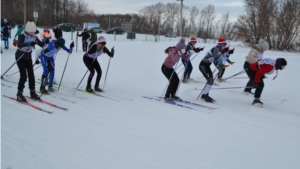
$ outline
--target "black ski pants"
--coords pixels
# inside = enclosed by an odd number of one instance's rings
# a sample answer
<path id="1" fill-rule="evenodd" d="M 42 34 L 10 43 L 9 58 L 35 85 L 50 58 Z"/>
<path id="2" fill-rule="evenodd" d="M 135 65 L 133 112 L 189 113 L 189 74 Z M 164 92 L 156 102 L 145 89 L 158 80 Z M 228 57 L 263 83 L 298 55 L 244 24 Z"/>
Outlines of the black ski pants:
<path id="1" fill-rule="evenodd" d="M 246 88 L 243 90 L 246 92 L 251 92 L 252 88 L 250 87 L 254 85 L 254 82 L 252 78 L 249 77 L 251 77 L 246 70 L 247 76 L 248 74 L 249 79 L 246 85 Z M 243 67 L 245 69 L 243 70 L 250 69 L 250 65 L 246 60 Z"/>
<path id="2" fill-rule="evenodd" d="M 165 96 L 165 97 L 170 97 L 170 95 L 175 95 L 178 88 L 179 83 L 179 79 L 177 74 L 173 68 L 169 68 L 167 67 L 163 64 L 161 68 L 162 72 L 169 81 L 170 79 L 170 82 L 167 89 Z"/>
<path id="3" fill-rule="evenodd" d="M 18 60 L 17 64 L 20 73 L 20 77 L 18 85 L 18 91 L 23 91 L 24 87 L 25 87 L 25 83 L 27 80 L 27 75 L 29 79 L 29 89 L 31 90 L 35 90 L 35 78 L 33 69 L 33 65 L 32 61 L 31 56 L 29 58 L 27 57 L 23 57 L 22 58 L 23 54 L 24 53 L 17 50 L 16 54 L 15 55 L 16 61 Z M 32 54 L 30 53 L 25 53 L 25 55 L 30 55 Z M 19 60 L 18 61 L 19 57 L 22 57 L 21 59 Z"/>
<path id="4" fill-rule="evenodd" d="M 95 83 L 95 87 L 100 85 L 99 84 L 102 74 L 102 72 L 99 62 L 98 63 L 97 58 L 95 59 L 88 57 L 84 55 L 83 58 L 84 63 L 89 70 L 90 72 L 87 83 L 88 86 L 92 85 L 91 84 L 92 79 L 95 73 L 96 70 L 97 74 L 96 81 Z"/>
<path id="5" fill-rule="evenodd" d="M 264 87 L 264 80 L 263 82 L 264 75 L 260 80 L 257 87 L 255 91 L 254 97 L 256 98 L 260 98 Z M 251 81 L 254 85 L 254 80 L 256 73 L 257 72 L 255 72 L 249 67 L 246 72 L 247 72 L 247 74 L 250 78 Z M 247 87 L 246 89 L 248 89 Z"/>

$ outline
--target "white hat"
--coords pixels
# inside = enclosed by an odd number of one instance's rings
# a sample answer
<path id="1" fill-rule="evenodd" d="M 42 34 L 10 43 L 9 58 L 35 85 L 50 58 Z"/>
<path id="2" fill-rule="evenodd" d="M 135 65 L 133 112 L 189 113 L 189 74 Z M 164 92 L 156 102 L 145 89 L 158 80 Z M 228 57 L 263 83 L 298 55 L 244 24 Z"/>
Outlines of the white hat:
<path id="1" fill-rule="evenodd" d="M 97 43 L 106 42 L 106 39 L 102 36 L 100 36 L 97 40 L 96 44 Z"/>
<path id="2" fill-rule="evenodd" d="M 268 42 L 264 41 L 266 40 L 260 39 L 259 41 L 259 45 L 262 49 L 267 50 L 268 50 L 269 46 Z"/>
<path id="3" fill-rule="evenodd" d="M 32 22 L 28 21 L 25 27 L 25 31 L 28 32 L 36 32 L 36 26 L 34 22 Z"/>

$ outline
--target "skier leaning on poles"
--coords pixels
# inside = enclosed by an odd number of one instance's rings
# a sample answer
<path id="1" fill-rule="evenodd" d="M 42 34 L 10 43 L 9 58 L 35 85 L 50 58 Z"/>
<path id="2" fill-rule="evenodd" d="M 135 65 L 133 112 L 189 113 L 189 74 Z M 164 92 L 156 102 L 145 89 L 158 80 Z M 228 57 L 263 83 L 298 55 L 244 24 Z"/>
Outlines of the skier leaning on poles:
<path id="1" fill-rule="evenodd" d="M 95 83 L 94 90 L 98 92 L 102 92 L 104 91 L 100 88 L 99 87 L 100 80 L 102 75 L 102 71 L 99 62 L 97 61 L 97 57 L 104 53 L 105 53 L 110 57 L 112 58 L 114 55 L 114 48 L 111 49 L 111 51 L 108 50 L 105 45 L 106 45 L 106 41 L 104 37 L 102 36 L 100 36 L 96 42 L 92 44 L 88 51 L 83 56 L 83 61 L 86 66 L 90 72 L 90 74 L 88 77 L 88 79 L 86 89 L 87 92 L 94 92 L 92 88 L 91 87 L 91 82 L 96 70 L 97 74 L 96 82 Z"/>
<path id="2" fill-rule="evenodd" d="M 56 40 L 54 40 L 49 43 L 49 39 L 46 39 L 45 41 L 48 45 L 42 50 L 40 55 L 41 63 L 43 67 L 43 72 L 41 81 L 40 92 L 44 93 L 53 92 L 55 91 L 53 87 L 53 81 L 55 73 L 55 64 L 54 55 L 56 55 L 59 51 L 61 48 L 68 52 L 70 54 L 71 54 L 74 46 L 74 42 L 73 41 L 70 45 L 70 49 L 69 50 L 66 46 L 65 48 L 65 41 L 63 38 L 59 38 Z M 48 77 L 49 76 L 48 92 L 45 88 L 45 85 Z M 39 64 L 39 62 L 37 59 L 36 64 Z"/>
<path id="3" fill-rule="evenodd" d="M 36 30 L 36 26 L 34 22 L 30 22 L 28 21 L 22 34 L 18 36 L 18 42 L 17 46 L 18 48 L 15 54 L 15 56 L 19 70 L 20 74 L 20 77 L 18 85 L 17 99 L 23 102 L 26 102 L 26 98 L 23 95 L 23 90 L 25 86 L 25 83 L 27 79 L 27 75 L 28 73 L 30 94 L 31 98 L 39 100 L 40 99 L 38 95 L 36 94 L 35 89 L 35 80 L 33 68 L 31 55 L 33 46 L 37 43 L 40 47 L 44 47 L 44 43 L 39 40 L 35 35 Z"/>
<path id="4" fill-rule="evenodd" d="M 190 58 L 192 54 L 196 52 L 197 53 L 201 51 L 203 51 L 204 48 L 196 48 L 195 45 L 197 42 L 196 38 L 192 37 L 190 40 L 190 41 L 186 47 L 186 51 L 184 55 L 185 55 L 189 56 L 186 58 L 182 58 L 182 63 L 184 64 L 185 68 L 184 75 L 182 81 L 183 83 L 187 83 L 188 81 L 189 80 L 193 80 L 190 77 L 190 75 L 193 69 L 193 66 L 192 66 Z"/>
<path id="5" fill-rule="evenodd" d="M 219 37 L 217 46 L 213 47 L 210 51 L 207 52 L 205 56 L 202 60 L 199 65 L 199 69 L 205 78 L 206 78 L 207 82 L 205 86 L 202 91 L 203 92 L 201 98 L 205 100 L 207 102 L 213 102 L 216 101 L 209 96 L 209 92 L 214 82 L 213 73 L 211 69 L 210 68 L 211 63 L 212 63 L 220 57 L 225 54 L 228 54 L 228 51 L 223 50 L 226 48 L 227 44 L 226 40 L 224 38 L 220 38 Z M 225 64 L 223 67 L 225 68 Z"/>
<path id="6" fill-rule="evenodd" d="M 231 60 L 229 58 L 230 55 L 234 53 L 234 49 L 229 50 L 229 46 L 227 46 L 226 48 L 225 46 L 224 52 L 227 52 L 223 54 L 225 55 L 221 55 L 218 59 L 213 62 L 216 67 L 219 71 L 217 75 L 217 79 L 221 82 L 225 81 L 224 80 L 222 77 L 225 71 L 225 68 L 229 67 L 227 66 L 229 65 L 224 65 L 224 63 L 225 61 L 232 65 L 236 62 L 231 62 Z"/>

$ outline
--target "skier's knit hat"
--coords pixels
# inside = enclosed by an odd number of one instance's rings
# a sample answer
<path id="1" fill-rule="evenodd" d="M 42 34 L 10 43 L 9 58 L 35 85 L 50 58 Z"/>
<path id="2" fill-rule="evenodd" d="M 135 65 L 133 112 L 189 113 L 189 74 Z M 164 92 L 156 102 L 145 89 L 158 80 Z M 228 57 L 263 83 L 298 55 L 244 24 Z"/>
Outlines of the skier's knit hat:
<path id="1" fill-rule="evenodd" d="M 106 43 L 106 39 L 102 36 L 100 36 L 97 41 L 96 43 L 101 43 L 103 45 L 107 44 Z"/>
<path id="2" fill-rule="evenodd" d="M 190 42 L 192 42 L 196 43 L 197 42 L 196 38 L 192 37 L 190 38 Z"/>
<path id="3" fill-rule="evenodd" d="M 259 45 L 262 49 L 267 50 L 268 50 L 269 46 L 268 42 L 264 41 L 266 40 L 260 39 L 259 41 Z"/>
<path id="4" fill-rule="evenodd" d="M 277 70 L 279 70 L 277 69 L 282 70 L 282 66 L 286 66 L 287 65 L 287 61 L 283 58 L 277 58 L 276 60 L 275 69 Z"/>
<path id="5" fill-rule="evenodd" d="M 222 38 L 219 38 L 218 41 L 218 45 L 216 46 L 226 46 L 227 44 L 226 39 Z"/>
<path id="6" fill-rule="evenodd" d="M 25 31 L 28 32 L 36 32 L 36 26 L 34 22 L 32 22 L 28 21 L 25 27 Z"/>
<path id="7" fill-rule="evenodd" d="M 185 49 L 186 47 L 185 43 L 185 39 L 181 38 L 183 39 L 179 39 L 181 40 L 177 43 L 176 48 L 179 52 L 181 49 Z"/>
<path id="8" fill-rule="evenodd" d="M 62 38 L 58 38 L 55 42 L 58 46 L 63 47 L 64 47 L 65 43 L 65 40 Z"/>

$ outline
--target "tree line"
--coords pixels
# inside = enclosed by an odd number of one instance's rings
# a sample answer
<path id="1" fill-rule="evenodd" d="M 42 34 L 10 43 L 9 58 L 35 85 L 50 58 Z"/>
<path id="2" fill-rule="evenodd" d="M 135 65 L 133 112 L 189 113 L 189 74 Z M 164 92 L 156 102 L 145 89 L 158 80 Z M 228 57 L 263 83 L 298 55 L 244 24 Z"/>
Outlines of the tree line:
<path id="1" fill-rule="evenodd" d="M 244 0 L 245 14 L 239 16 L 236 22 L 229 22 L 230 14 L 226 13 L 222 15 L 221 19 L 217 19 L 214 5 L 209 5 L 200 10 L 194 6 L 191 7 L 184 5 L 182 10 L 184 23 L 183 36 L 188 36 L 191 34 L 203 39 L 215 39 L 222 37 L 232 40 L 241 40 L 249 46 L 258 43 L 259 39 L 264 38 L 270 43 L 270 49 L 277 50 L 296 50 L 296 42 L 300 41 L 300 0 Z M 114 27 L 122 27 L 122 23 L 132 22 L 132 31 L 137 33 L 156 34 L 164 35 L 169 32 L 174 32 L 179 34 L 180 28 L 180 3 L 158 3 L 144 7 L 134 14 L 97 14 L 92 10 L 88 8 L 88 4 L 82 0 L 26 0 L 27 8 L 27 20 L 34 20 L 33 15 L 34 10 L 40 14 L 36 25 L 46 25 L 53 26 L 60 23 L 71 23 L 82 26 L 82 22 L 95 22 L 100 23 L 102 29 L 108 29 Z M 1 15 L 18 23 L 23 23 L 23 0 L 1 0 Z"/>

